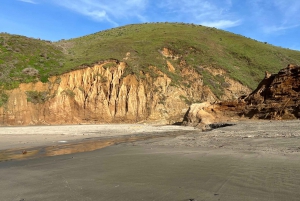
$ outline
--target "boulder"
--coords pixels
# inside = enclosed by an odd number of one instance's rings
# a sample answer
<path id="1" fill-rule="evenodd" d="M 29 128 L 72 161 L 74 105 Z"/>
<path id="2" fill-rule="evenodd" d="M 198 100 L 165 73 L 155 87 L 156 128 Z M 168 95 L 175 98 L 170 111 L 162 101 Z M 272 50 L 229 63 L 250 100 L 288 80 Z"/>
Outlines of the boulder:
<path id="1" fill-rule="evenodd" d="M 212 106 L 213 105 L 208 102 L 205 102 L 201 103 L 196 103 L 191 105 L 184 119 L 185 123 L 185 125 L 194 126 L 204 125 L 213 123 L 215 120 L 215 116 L 209 112 Z"/>

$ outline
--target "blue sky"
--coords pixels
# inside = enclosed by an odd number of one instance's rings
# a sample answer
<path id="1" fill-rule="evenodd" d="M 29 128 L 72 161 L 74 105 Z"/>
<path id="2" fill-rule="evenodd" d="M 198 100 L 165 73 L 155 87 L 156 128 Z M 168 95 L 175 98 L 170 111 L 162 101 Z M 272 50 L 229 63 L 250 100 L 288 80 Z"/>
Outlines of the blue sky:
<path id="1" fill-rule="evenodd" d="M 5 32 L 54 41 L 73 38 L 85 35 L 123 25 L 150 22 L 181 22 L 199 24 L 218 28 L 249 37 L 263 42 L 267 42 L 274 45 L 297 50 L 300 50 L 300 0 L 1 0 L 0 6 L 1 10 L 0 15 L 0 32 Z"/>

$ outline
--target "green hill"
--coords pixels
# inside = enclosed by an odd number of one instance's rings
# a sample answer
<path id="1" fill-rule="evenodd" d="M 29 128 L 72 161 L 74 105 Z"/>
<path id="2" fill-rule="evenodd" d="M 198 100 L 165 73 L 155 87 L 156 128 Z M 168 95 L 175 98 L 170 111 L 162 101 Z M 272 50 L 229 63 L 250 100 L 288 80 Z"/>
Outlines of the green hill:
<path id="1" fill-rule="evenodd" d="M 115 59 L 120 61 L 124 61 L 129 65 L 124 74 L 135 73 L 138 78 L 141 71 L 148 72 L 154 76 L 156 75 L 149 69 L 149 66 L 155 66 L 170 76 L 175 85 L 181 83 L 180 70 L 183 66 L 179 63 L 185 62 L 184 67 L 188 67 L 193 68 L 204 76 L 204 83 L 208 85 L 215 91 L 222 90 L 220 86 L 213 85 L 210 81 L 222 78 L 214 77 L 202 68 L 208 66 L 223 69 L 234 79 L 251 88 L 255 88 L 259 81 L 262 79 L 264 71 L 276 72 L 283 67 L 290 63 L 296 64 L 300 65 L 300 52 L 273 46 L 265 43 L 256 41 L 245 37 L 228 32 L 212 28 L 190 24 L 174 23 L 152 23 L 146 24 L 128 25 L 69 40 L 62 40 L 54 43 L 46 41 L 19 36 L 6 34 L 0 34 L 0 84 L 6 88 L 14 88 L 21 82 L 28 82 L 39 80 L 46 82 L 48 77 L 52 75 L 57 75 L 101 61 L 111 59 Z M 160 51 L 164 48 L 168 48 L 174 55 L 178 56 L 178 60 L 163 57 Z M 172 73 L 167 70 L 166 59 L 170 61 L 176 68 L 176 72 Z M 125 59 L 127 52 L 130 52 L 130 59 Z"/>
<path id="2" fill-rule="evenodd" d="M 5 33 L 0 33 L 0 85 L 6 88 L 13 88 L 17 87 L 19 83 L 24 82 L 29 82 L 37 80 L 47 81 L 48 76 L 58 69 L 62 66 L 65 59 L 65 56 L 60 48 L 48 41 L 39 40 L 16 35 L 12 35 Z"/>

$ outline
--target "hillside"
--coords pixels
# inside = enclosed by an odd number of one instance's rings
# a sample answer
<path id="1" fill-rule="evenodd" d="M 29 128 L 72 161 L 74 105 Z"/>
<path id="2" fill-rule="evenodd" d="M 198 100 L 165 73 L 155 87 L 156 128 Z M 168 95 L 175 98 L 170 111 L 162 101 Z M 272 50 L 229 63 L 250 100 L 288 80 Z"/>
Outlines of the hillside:
<path id="1" fill-rule="evenodd" d="M 26 83 L 38 80 L 45 82 L 47 82 L 48 77 L 62 67 L 66 56 L 62 53 L 61 48 L 59 48 L 54 45 L 49 41 L 45 41 L 37 39 L 28 38 L 23 36 L 13 35 L 5 33 L 0 33 L 0 85 L 5 87 L 5 89 L 16 88 L 21 83 L 26 82 Z M 33 72 L 25 72 L 24 69 L 31 69 Z"/>
<path id="2" fill-rule="evenodd" d="M 0 80 L 0 125 L 64 124 L 116 122 L 162 121 L 166 123 L 173 123 L 181 121 L 190 104 L 205 101 L 214 102 L 220 100 L 231 100 L 250 93 L 257 85 L 265 71 L 276 72 L 288 63 L 300 64 L 300 52 L 276 47 L 227 32 L 207 27 L 183 24 L 172 24 L 158 23 L 150 24 L 130 25 L 113 29 L 74 39 L 52 42 L 6 34 L 0 34 L 1 47 L 0 62 L 1 69 Z"/>
<path id="3" fill-rule="evenodd" d="M 127 69 L 128 73 L 135 72 L 137 75 L 140 70 L 148 71 L 149 64 L 155 66 L 164 72 L 167 72 L 166 63 L 166 59 L 170 61 L 174 65 L 176 69 L 180 69 L 180 64 L 185 63 L 184 67 L 188 66 L 193 68 L 201 74 L 205 74 L 204 79 L 205 83 L 216 91 L 223 87 L 211 85 L 210 80 L 216 80 L 203 70 L 206 66 L 210 66 L 223 69 L 234 79 L 253 89 L 262 78 L 261 75 L 266 70 L 272 72 L 276 71 L 290 63 L 300 64 L 300 52 L 277 47 L 213 28 L 189 24 L 163 23 L 149 24 L 130 25 L 113 29 L 74 39 L 56 43 L 59 47 L 64 47 L 67 61 L 65 65 L 66 69 L 78 68 L 78 64 L 91 64 L 100 60 L 105 60 L 109 58 L 117 59 L 123 61 L 129 51 L 130 59 L 126 60 L 130 68 Z M 165 58 L 160 55 L 163 48 L 168 48 L 172 53 L 174 57 Z"/>
<path id="4" fill-rule="evenodd" d="M 171 80 L 176 84 L 181 81 L 180 75 L 180 69 L 187 67 L 193 68 L 198 72 L 203 75 L 204 83 L 210 87 L 217 95 L 223 91 L 222 78 L 213 76 L 203 69 L 210 67 L 224 69 L 230 77 L 253 89 L 262 78 L 261 76 L 263 71 L 275 72 L 289 63 L 300 64 L 300 52 L 277 47 L 213 28 L 189 24 L 169 23 L 153 23 L 151 24 L 144 24 L 130 25 L 99 32 L 91 35 L 69 40 L 62 40 L 55 43 L 13 35 L 5 34 L 0 34 L 0 71 L 1 69 L 0 81 L 2 85 L 11 85 L 14 87 L 21 82 L 30 82 L 37 78 L 46 83 L 48 77 L 52 75 L 58 75 L 85 66 L 110 59 L 114 59 L 127 62 L 126 74 L 134 73 L 139 76 L 141 70 L 145 72 L 151 72 L 154 77 L 155 75 L 148 66 L 154 66 L 174 79 Z M 21 72 L 25 68 L 33 68 L 38 70 L 38 74 L 32 76 Z M 166 60 L 170 61 L 177 71 L 170 74 L 167 68 Z M 164 48 L 168 49 L 170 54 L 166 57 L 161 54 Z"/>

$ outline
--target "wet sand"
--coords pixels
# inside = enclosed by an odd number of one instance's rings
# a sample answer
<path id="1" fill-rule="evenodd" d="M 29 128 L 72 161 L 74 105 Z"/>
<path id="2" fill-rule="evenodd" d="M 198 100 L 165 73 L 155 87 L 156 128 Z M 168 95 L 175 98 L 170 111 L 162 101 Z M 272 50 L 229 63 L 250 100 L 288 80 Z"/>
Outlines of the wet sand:
<path id="1" fill-rule="evenodd" d="M 299 121 L 279 122 L 265 122 L 239 123 L 235 126 L 219 128 L 209 132 L 202 132 L 195 130 L 187 130 L 171 131 L 182 135 L 153 138 L 141 141 L 134 141 L 118 144 L 94 151 L 47 157 L 41 157 L 28 160 L 16 160 L 0 162 L 0 190 L 1 200 L 78 200 L 198 200 L 252 200 L 295 200 L 299 200 L 300 194 L 300 137 Z"/>

